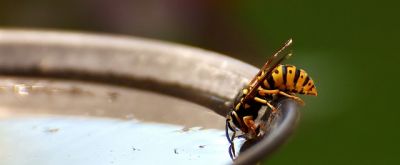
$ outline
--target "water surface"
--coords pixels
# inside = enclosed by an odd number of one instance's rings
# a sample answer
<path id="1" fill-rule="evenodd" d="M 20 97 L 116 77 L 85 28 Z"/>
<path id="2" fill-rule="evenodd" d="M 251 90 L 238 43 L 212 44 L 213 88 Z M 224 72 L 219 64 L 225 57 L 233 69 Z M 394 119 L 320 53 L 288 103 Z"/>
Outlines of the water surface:
<path id="1" fill-rule="evenodd" d="M 99 118 L 57 117 L 54 116 L 50 117 L 41 117 L 29 118 L 25 117 L 4 119 L 0 120 L 0 164 L 15 165 L 21 164 L 42 165 L 59 165 L 116 164 L 167 164 L 227 164 L 231 162 L 227 151 L 229 145 L 225 137 L 224 131 L 215 129 L 202 129 L 198 127 L 188 128 L 178 125 L 144 122 L 140 122 L 136 120 L 122 120 Z"/>

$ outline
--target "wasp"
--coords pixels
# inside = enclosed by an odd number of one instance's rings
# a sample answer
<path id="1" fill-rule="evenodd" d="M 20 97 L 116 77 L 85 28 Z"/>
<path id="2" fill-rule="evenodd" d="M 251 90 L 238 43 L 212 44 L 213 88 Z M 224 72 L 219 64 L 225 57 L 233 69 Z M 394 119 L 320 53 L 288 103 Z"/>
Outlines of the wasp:
<path id="1" fill-rule="evenodd" d="M 225 127 L 226 136 L 230 144 L 229 153 L 232 159 L 236 158 L 233 140 L 237 137 L 245 137 L 247 140 L 256 138 L 262 136 L 261 133 L 260 124 L 255 122 L 258 116 L 262 116 L 258 113 L 262 107 L 266 106 L 270 108 L 272 116 L 277 113 L 277 109 L 271 104 L 277 96 L 290 98 L 296 100 L 300 105 L 304 105 L 304 101 L 295 94 L 313 95 L 317 97 L 317 91 L 313 81 L 310 76 L 308 76 L 307 72 L 292 65 L 282 65 L 281 62 L 286 58 L 292 55 L 292 53 L 286 51 L 288 47 L 292 44 L 292 39 L 289 39 L 276 53 L 271 56 L 253 79 L 240 91 L 235 100 L 232 108 L 226 118 L 226 129 Z M 233 132 L 230 137 L 228 129 Z"/>

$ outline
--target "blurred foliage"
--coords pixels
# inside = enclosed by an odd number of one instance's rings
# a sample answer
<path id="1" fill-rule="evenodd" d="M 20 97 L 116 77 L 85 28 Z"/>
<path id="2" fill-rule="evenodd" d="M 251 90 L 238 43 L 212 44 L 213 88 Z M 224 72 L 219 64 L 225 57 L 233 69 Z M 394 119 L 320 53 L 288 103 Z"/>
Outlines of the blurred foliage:
<path id="1" fill-rule="evenodd" d="M 242 4 L 240 13 L 241 19 L 252 29 L 272 43 L 278 43 L 286 38 L 291 37 L 295 39 L 295 54 L 289 62 L 305 68 L 313 77 L 317 83 L 319 94 L 318 98 L 305 98 L 308 104 L 303 110 L 303 114 L 299 128 L 291 141 L 287 144 L 267 162 L 271 164 L 394 164 L 399 161 L 396 157 L 400 133 L 396 130 L 398 125 L 397 118 L 400 114 L 394 104 L 398 91 L 394 85 L 398 80 L 399 70 L 395 66 L 400 64 L 395 45 L 399 36 L 399 23 L 396 19 L 396 6 L 393 2 L 353 1 L 309 1 L 261 1 Z"/>
<path id="2" fill-rule="evenodd" d="M 395 1 L 346 1 L 342 0 L 330 1 L 307 0 L 301 1 L 290 0 L 276 1 L 223 1 L 180 0 L 120 1 L 92 0 L 72 1 L 56 1 L 44 0 L 19 2 L 3 0 L 0 6 L 0 27 L 45 28 L 115 33 L 150 37 L 193 45 L 227 54 L 258 66 L 280 45 L 289 38 L 294 38 L 294 56 L 286 62 L 305 68 L 316 82 L 319 93 L 319 97 L 304 97 L 308 105 L 302 109 L 303 114 L 298 128 L 289 142 L 265 162 L 272 164 L 392 164 L 400 163 L 397 159 L 400 135 L 398 130 L 400 112 L 394 104 L 398 91 L 396 85 L 399 79 L 399 69 L 395 67 L 400 64 L 400 58 L 396 49 L 400 32 L 398 7 L 399 3 Z"/>

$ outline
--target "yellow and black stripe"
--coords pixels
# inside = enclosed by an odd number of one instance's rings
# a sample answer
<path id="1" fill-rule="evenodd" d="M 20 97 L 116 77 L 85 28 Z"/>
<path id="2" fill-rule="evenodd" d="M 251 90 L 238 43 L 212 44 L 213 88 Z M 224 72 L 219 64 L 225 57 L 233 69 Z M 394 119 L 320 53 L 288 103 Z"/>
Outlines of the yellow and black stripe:
<path id="1" fill-rule="evenodd" d="M 304 70 L 296 68 L 295 66 L 291 65 L 278 65 L 274 70 L 270 76 L 263 82 L 263 88 L 272 90 L 275 89 L 279 89 L 280 91 L 298 93 L 303 94 L 307 94 L 312 90 L 316 90 L 312 88 L 315 88 L 314 84 L 312 80 Z"/>

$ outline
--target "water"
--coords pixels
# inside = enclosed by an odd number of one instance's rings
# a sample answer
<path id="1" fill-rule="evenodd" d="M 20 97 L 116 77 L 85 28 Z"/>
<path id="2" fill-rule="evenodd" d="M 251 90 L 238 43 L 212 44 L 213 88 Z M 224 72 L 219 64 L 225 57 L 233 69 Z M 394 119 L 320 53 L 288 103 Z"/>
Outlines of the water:
<path id="1" fill-rule="evenodd" d="M 228 164 L 232 162 L 229 156 L 228 150 L 229 144 L 226 139 L 224 130 L 225 118 L 206 108 L 183 100 L 164 95 L 136 89 L 100 84 L 50 79 L 37 79 L 4 77 L 0 77 L 0 164 L 13 165 L 85 165 L 89 164 L 98 165 L 116 164 L 120 165 L 145 164 Z"/>
<path id="2" fill-rule="evenodd" d="M 25 164 L 38 165 L 68 165 L 72 164 L 77 165 L 81 165 L 94 164 L 98 165 L 119 164 L 121 165 L 144 164 L 227 164 L 231 162 L 227 152 L 229 145 L 227 141 L 223 130 L 211 129 L 200 129 L 199 127 L 187 128 L 179 125 L 142 122 L 135 120 L 121 120 L 102 118 L 87 118 L 56 116 L 28 118 L 28 117 L 9 118 L 0 120 L 0 164 L 15 165 Z"/>

